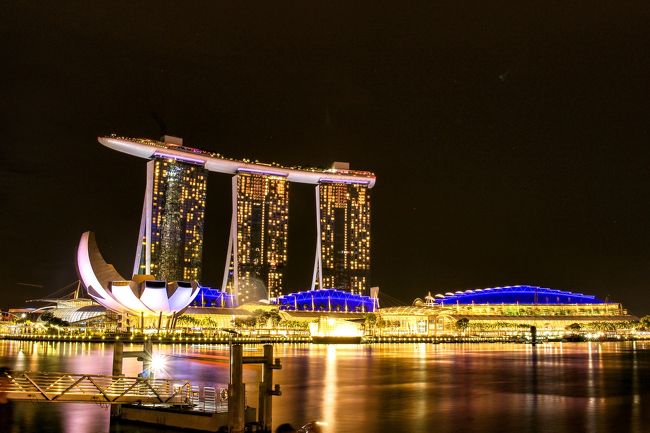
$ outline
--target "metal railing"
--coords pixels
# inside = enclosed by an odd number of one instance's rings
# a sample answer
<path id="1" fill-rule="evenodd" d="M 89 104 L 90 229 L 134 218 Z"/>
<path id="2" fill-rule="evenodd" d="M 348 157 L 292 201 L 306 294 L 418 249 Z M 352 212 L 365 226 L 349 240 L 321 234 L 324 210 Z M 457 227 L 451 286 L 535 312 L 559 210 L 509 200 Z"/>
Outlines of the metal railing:
<path id="1" fill-rule="evenodd" d="M 71 373 L 36 372 L 11 372 L 0 377 L 0 392 L 4 392 L 7 397 L 12 400 L 20 400 L 58 402 L 92 402 L 106 404 L 123 404 L 132 403 L 178 405 L 191 405 L 191 385 L 189 381 L 182 381 L 167 379 L 155 379 L 136 377 L 75 374 Z"/>
<path id="2" fill-rule="evenodd" d="M 221 385 L 217 387 L 211 387 L 207 386 L 203 387 L 195 386 L 191 386 L 190 402 L 194 410 L 197 410 L 207 412 L 228 412 L 228 396 L 227 385 Z"/>

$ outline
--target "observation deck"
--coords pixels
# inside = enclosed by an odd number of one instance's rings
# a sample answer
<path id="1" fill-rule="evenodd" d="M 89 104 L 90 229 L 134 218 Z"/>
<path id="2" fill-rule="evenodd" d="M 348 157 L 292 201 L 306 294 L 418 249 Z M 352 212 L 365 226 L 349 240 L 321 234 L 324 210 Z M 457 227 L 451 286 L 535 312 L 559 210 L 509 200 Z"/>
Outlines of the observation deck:
<path id="1" fill-rule="evenodd" d="M 373 172 L 331 168 L 329 169 L 302 167 L 287 167 L 274 163 L 265 163 L 228 158 L 218 153 L 214 153 L 177 144 L 148 139 L 123 137 L 113 135 L 98 137 L 98 141 L 103 145 L 114 150 L 147 159 L 157 157 L 174 159 L 183 162 L 200 165 L 209 171 L 229 174 L 246 173 L 254 173 L 263 175 L 284 177 L 291 182 L 311 184 L 328 183 L 344 183 L 365 184 L 369 188 L 374 187 L 376 178 Z"/>

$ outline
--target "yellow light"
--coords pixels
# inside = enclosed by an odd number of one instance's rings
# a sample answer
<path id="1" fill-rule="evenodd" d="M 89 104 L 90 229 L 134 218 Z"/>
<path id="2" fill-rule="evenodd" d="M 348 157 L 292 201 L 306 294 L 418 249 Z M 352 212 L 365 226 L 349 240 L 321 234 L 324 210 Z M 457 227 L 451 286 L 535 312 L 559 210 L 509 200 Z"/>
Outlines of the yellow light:
<path id="1" fill-rule="evenodd" d="M 151 369 L 155 372 L 160 372 L 164 370 L 166 363 L 165 357 L 160 354 L 156 354 L 152 356 L 151 365 Z"/>

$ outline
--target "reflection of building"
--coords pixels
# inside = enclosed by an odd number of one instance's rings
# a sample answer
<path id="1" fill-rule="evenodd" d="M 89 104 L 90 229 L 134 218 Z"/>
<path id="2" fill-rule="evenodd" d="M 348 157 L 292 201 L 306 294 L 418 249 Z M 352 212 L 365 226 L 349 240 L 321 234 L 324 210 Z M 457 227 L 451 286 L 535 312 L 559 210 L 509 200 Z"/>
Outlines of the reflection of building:
<path id="1" fill-rule="evenodd" d="M 316 262 L 313 283 L 321 289 L 328 288 L 334 288 L 360 294 L 366 293 L 369 284 L 370 262 L 370 198 L 367 184 L 359 183 L 327 183 L 323 182 L 317 186 L 318 214 L 318 241 Z"/>
<path id="2" fill-rule="evenodd" d="M 147 164 L 147 182 L 139 240 L 134 267 L 134 274 L 154 275 L 157 279 L 173 281 L 179 280 L 194 281 L 200 279 L 207 172 L 203 167 L 178 159 L 156 157 Z"/>
<path id="3" fill-rule="evenodd" d="M 232 224 L 227 266 L 224 283 L 227 279 L 232 292 L 236 293 L 240 303 L 263 298 L 277 297 L 283 293 L 284 272 L 287 258 L 289 184 L 285 177 L 259 174 L 242 171 L 233 178 L 233 206 Z"/>

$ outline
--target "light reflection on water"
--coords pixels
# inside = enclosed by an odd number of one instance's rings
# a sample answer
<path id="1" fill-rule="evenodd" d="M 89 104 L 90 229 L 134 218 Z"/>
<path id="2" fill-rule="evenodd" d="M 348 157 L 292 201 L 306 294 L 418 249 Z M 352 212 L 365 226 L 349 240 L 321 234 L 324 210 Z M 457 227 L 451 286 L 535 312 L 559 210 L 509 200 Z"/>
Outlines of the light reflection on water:
<path id="1" fill-rule="evenodd" d="M 532 432 L 644 432 L 650 420 L 650 342 L 630 343 L 551 343 L 534 347 L 515 344 L 382 344 L 365 346 L 277 345 L 274 354 L 282 359 L 283 369 L 275 372 L 275 382 L 282 385 L 283 396 L 274 399 L 274 424 L 289 422 L 297 425 L 313 420 L 326 420 L 325 433 L 344 432 Z M 93 374 L 111 374 L 112 344 L 70 343 L 43 343 L 0 341 L 0 365 L 7 365 L 17 370 L 63 371 Z M 127 425 L 109 425 L 108 407 L 91 404 L 60 404 L 18 403 L 15 409 L 15 424 L 10 432 L 120 433 L 149 432 L 163 433 L 164 429 Z M 219 345 L 170 345 L 153 348 L 166 355 L 167 363 L 164 374 L 179 379 L 190 379 L 194 385 L 223 386 L 228 382 L 227 347 Z M 247 384 L 247 403 L 257 407 L 257 385 L 261 371 L 260 366 L 246 366 L 244 377 Z M 125 375 L 137 375 L 141 366 L 135 359 L 127 359 L 125 363 Z M 261 347 L 245 347 L 245 355 L 256 354 Z M 125 350 L 139 349 L 126 344 Z"/>

